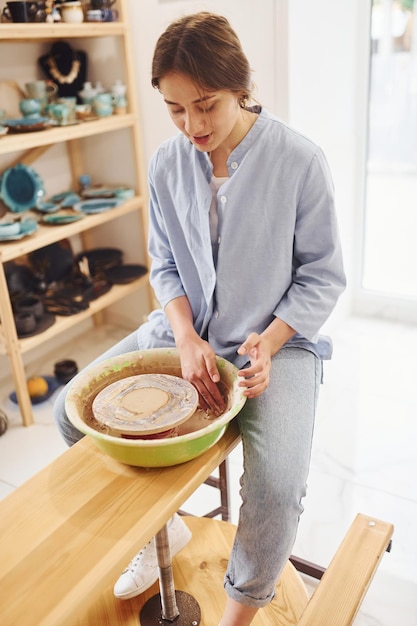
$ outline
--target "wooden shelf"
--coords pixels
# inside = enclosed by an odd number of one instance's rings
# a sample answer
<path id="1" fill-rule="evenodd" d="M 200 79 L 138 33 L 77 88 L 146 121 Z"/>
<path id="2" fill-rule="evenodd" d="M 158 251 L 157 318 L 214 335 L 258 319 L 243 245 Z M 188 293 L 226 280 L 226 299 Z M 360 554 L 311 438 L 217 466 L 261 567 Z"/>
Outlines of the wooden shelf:
<path id="1" fill-rule="evenodd" d="M 90 303 L 88 309 L 72 316 L 57 316 L 54 324 L 42 333 L 23 339 L 19 338 L 16 331 L 13 308 L 8 288 L 4 264 L 59 241 L 80 235 L 86 249 L 94 246 L 102 237 L 109 238 L 109 245 L 114 245 L 118 235 L 121 246 L 129 249 L 131 258 L 146 257 L 146 234 L 147 222 L 145 213 L 147 184 L 143 163 L 138 110 L 136 99 L 137 90 L 134 79 L 133 52 L 127 12 L 127 0 L 117 0 L 116 7 L 119 12 L 120 22 L 84 23 L 79 24 L 49 23 L 32 24 L 0 23 L 0 41 L 3 56 L 7 53 L 13 43 L 26 44 L 64 39 L 93 39 L 96 43 L 89 46 L 89 56 L 94 59 L 94 51 L 102 47 L 98 38 L 118 38 L 114 59 L 119 75 L 124 77 L 128 94 L 129 109 L 127 113 L 34 132 L 10 133 L 0 139 L 0 155 L 10 155 L 10 162 L 3 167 L 10 167 L 22 162 L 30 166 L 46 152 L 51 145 L 65 144 L 68 165 L 67 169 L 73 184 L 86 169 L 86 162 L 90 163 L 94 174 L 95 155 L 100 156 L 101 143 L 89 139 L 109 133 L 116 133 L 106 138 L 106 146 L 110 151 L 115 145 L 128 165 L 128 185 L 136 190 L 136 196 L 115 208 L 98 214 L 86 215 L 81 220 L 65 225 L 47 225 L 40 222 L 41 216 L 35 211 L 29 211 L 12 217 L 23 219 L 34 216 L 39 222 L 36 232 L 17 241 L 0 242 L 0 354 L 7 355 L 10 363 L 23 424 L 27 426 L 33 423 L 32 408 L 27 388 L 25 368 L 22 355 L 91 317 L 96 316 L 94 322 L 99 323 L 101 317 L 96 314 L 127 296 L 141 290 L 142 301 L 146 303 L 143 308 L 143 313 L 149 312 L 152 301 L 152 293 L 147 275 L 125 285 L 115 285 L 105 294 Z M 129 220 L 123 222 L 123 216 L 138 215 L 138 237 L 124 237 L 125 233 L 117 228 L 100 230 L 100 226 L 119 219 L 122 227 L 130 225 Z M 96 168 L 101 174 L 103 167 L 111 172 L 111 161 L 98 158 Z M 10 58 L 10 74 L 16 60 Z"/>
<path id="2" fill-rule="evenodd" d="M 36 147 L 52 145 L 58 143 L 92 136 L 125 128 L 131 128 L 135 124 L 136 120 L 133 114 L 123 114 L 121 115 L 112 115 L 107 117 L 72 125 L 51 128 L 44 130 L 34 132 L 18 133 L 10 133 L 0 139 L 0 154 L 4 154 L 19 151 L 29 150 Z"/>
<path id="3" fill-rule="evenodd" d="M 147 274 L 132 282 L 125 285 L 113 285 L 111 289 L 105 294 L 89 303 L 89 308 L 76 314 L 68 316 L 56 316 L 55 323 L 43 332 L 28 338 L 23 338 L 18 340 L 20 351 L 23 354 L 77 325 L 78 324 L 130 294 L 145 286 L 148 280 Z M 0 326 L 0 354 L 7 355 L 6 342 L 3 330 Z"/>
<path id="4" fill-rule="evenodd" d="M 42 41 L 46 41 L 64 38 L 84 38 L 113 36 L 120 36 L 125 34 L 126 27 L 124 23 L 120 21 L 118 22 L 106 22 L 98 23 L 86 22 L 79 24 L 57 23 L 52 24 L 42 23 L 37 24 L 25 23 L 6 23 L 0 24 L 0 41 L 11 41 L 15 40 L 20 42 L 37 40 Z"/>
<path id="5" fill-rule="evenodd" d="M 38 249 L 70 237 L 85 231 L 119 218 L 130 213 L 143 209 L 143 203 L 142 198 L 137 196 L 121 205 L 102 213 L 87 215 L 81 220 L 69 224 L 59 225 L 47 225 L 39 224 L 39 228 L 34 234 L 15 242 L 10 241 L 0 243 L 0 258 L 3 263 L 25 255 Z M 31 212 L 23 215 L 33 215 Z"/>

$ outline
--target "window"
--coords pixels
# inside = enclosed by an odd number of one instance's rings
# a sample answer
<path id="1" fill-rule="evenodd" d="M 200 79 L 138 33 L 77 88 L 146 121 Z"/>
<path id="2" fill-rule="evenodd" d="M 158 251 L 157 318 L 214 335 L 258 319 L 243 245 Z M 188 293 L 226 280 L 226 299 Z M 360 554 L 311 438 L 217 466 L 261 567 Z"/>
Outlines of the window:
<path id="1" fill-rule="evenodd" d="M 414 15 L 414 0 L 372 0 L 368 139 L 366 174 L 364 229 L 364 243 L 362 273 L 362 290 L 391 299 L 417 302 L 417 19 Z"/>

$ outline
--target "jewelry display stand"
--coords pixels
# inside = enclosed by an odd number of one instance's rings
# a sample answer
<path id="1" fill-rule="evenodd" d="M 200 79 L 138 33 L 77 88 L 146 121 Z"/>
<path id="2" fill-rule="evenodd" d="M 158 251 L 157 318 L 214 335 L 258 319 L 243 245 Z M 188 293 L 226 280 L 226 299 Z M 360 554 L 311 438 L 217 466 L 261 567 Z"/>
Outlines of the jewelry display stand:
<path id="1" fill-rule="evenodd" d="M 87 55 L 84 51 L 74 49 L 68 42 L 60 41 L 53 44 L 49 53 L 40 57 L 38 62 L 44 73 L 47 78 L 55 82 L 58 87 L 58 93 L 59 97 L 77 97 L 87 79 L 88 62 Z"/>

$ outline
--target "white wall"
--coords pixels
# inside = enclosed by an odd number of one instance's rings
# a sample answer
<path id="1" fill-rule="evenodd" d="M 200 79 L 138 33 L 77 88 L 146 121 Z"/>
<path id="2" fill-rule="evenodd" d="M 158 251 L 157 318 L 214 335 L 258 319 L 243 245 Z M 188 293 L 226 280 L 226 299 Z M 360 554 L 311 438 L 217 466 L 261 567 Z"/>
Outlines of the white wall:
<path id="1" fill-rule="evenodd" d="M 348 281 L 348 287 L 335 314 L 349 312 L 360 269 L 362 243 L 361 238 L 361 224 L 363 209 L 363 195 L 365 164 L 369 54 L 369 25 L 371 0 L 289 0 L 289 88 L 289 122 L 323 147 L 330 165 L 335 183 L 338 214 Z"/>

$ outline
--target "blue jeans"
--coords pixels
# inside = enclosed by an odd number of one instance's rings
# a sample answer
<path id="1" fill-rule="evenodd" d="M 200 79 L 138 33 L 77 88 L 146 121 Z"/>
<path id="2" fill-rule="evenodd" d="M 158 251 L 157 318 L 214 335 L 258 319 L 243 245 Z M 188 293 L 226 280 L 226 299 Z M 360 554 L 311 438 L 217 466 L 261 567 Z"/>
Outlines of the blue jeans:
<path id="1" fill-rule="evenodd" d="M 311 451 L 315 411 L 322 374 L 322 362 L 311 352 L 298 348 L 283 348 L 273 357 L 269 388 L 259 398 L 248 400 L 238 417 L 243 446 L 244 471 L 241 480 L 242 505 L 240 509 L 238 528 L 225 579 L 225 589 L 231 598 L 243 604 L 254 607 L 263 607 L 272 600 L 277 580 L 290 555 L 295 540 L 299 518 L 303 510 L 301 501 L 305 494 Z M 68 446 L 75 443 L 84 436 L 72 426 L 65 413 L 66 386 L 57 398 L 54 407 L 55 420 Z M 109 357 L 139 349 L 135 331 L 93 362 L 97 363 Z"/>

